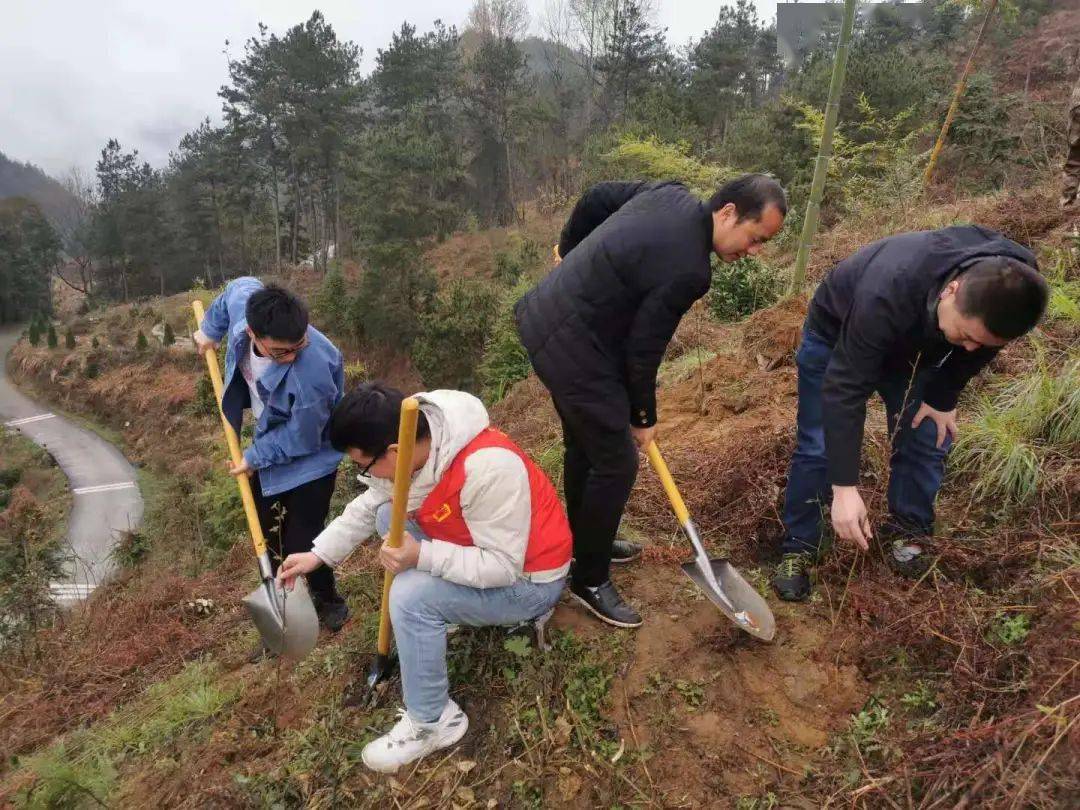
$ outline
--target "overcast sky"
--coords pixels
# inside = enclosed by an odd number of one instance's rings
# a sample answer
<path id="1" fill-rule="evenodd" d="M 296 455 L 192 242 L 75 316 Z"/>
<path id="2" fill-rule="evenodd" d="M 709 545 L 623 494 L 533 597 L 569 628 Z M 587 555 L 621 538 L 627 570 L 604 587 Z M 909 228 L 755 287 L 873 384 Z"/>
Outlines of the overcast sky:
<path id="1" fill-rule="evenodd" d="M 225 40 L 234 56 L 241 55 L 244 41 L 256 33 L 260 20 L 277 33 L 305 20 L 316 7 L 323 12 L 341 40 L 351 40 L 363 49 L 362 72 L 369 73 L 378 47 L 385 47 L 394 31 L 406 20 L 425 31 L 436 18 L 462 27 L 472 0 L 328 0 L 315 6 L 281 0 L 183 0 L 174 3 L 139 0 L 1 0 L 0 25 L 0 150 L 12 159 L 32 162 L 58 178 L 74 164 L 91 171 L 107 138 L 117 137 L 125 149 L 137 148 L 154 166 L 162 166 L 182 135 L 207 116 L 220 121 L 220 102 L 215 93 L 226 80 Z M 668 29 L 668 41 L 676 46 L 699 36 L 716 21 L 719 6 L 735 0 L 657 0 L 656 24 Z M 776 0 L 757 0 L 759 15 L 770 22 L 775 18 Z M 536 31 L 547 0 L 528 0 Z"/>

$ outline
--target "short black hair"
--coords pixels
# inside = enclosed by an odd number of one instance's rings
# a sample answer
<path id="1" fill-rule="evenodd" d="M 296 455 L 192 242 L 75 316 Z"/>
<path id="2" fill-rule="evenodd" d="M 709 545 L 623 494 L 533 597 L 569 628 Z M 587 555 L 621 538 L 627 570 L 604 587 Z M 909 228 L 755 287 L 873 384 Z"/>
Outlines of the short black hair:
<path id="1" fill-rule="evenodd" d="M 1043 276 L 1034 268 L 1012 257 L 996 256 L 978 260 L 959 276 L 960 284 L 957 294 L 957 308 L 965 316 L 979 318 L 992 334 L 1003 340 L 1012 340 L 1025 334 L 1036 326 L 1045 312 L 1049 296 L 1049 288 Z"/>
<path id="2" fill-rule="evenodd" d="M 350 449 L 357 449 L 369 456 L 379 455 L 398 440 L 401 405 L 406 396 L 401 391 L 379 382 L 362 383 L 344 396 L 332 413 L 329 425 L 329 437 L 332 445 L 338 452 L 345 452 Z M 431 434 L 426 417 L 422 411 L 418 414 L 417 439 L 427 438 Z"/>
<path id="3" fill-rule="evenodd" d="M 778 181 L 769 175 L 753 173 L 741 176 L 723 185 L 713 195 L 708 202 L 709 212 L 715 212 L 730 203 L 734 204 L 738 215 L 738 222 L 748 218 L 759 220 L 767 205 L 775 205 L 782 216 L 786 216 L 788 209 L 786 193 Z"/>
<path id="4" fill-rule="evenodd" d="M 248 300 L 245 311 L 248 326 L 257 337 L 298 343 L 305 335 L 309 322 L 308 310 L 302 301 L 284 288 L 271 284 L 255 292 Z"/>

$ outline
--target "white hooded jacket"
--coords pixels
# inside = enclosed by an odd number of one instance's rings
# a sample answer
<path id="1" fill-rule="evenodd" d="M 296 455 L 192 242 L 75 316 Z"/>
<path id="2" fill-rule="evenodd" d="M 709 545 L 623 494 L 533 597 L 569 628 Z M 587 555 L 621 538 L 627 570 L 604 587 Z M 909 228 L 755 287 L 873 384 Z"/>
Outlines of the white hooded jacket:
<path id="1" fill-rule="evenodd" d="M 520 457 L 505 448 L 493 447 L 474 451 L 465 462 L 465 482 L 460 495 L 462 514 L 474 542 L 468 547 L 436 539 L 422 542 L 417 568 L 456 583 L 476 588 L 506 587 L 521 578 L 543 583 L 565 577 L 570 563 L 556 569 L 525 574 L 523 569 L 531 522 L 531 496 L 527 470 Z M 408 512 L 416 512 L 462 449 L 490 424 L 485 407 L 476 397 L 462 391 L 440 390 L 414 395 L 427 419 L 431 435 L 431 449 L 427 461 L 413 476 L 408 499 Z M 365 479 L 370 489 L 355 499 L 314 541 L 313 552 L 326 564 L 337 567 L 360 543 L 375 534 L 377 509 L 392 499 L 392 481 L 385 479 Z"/>

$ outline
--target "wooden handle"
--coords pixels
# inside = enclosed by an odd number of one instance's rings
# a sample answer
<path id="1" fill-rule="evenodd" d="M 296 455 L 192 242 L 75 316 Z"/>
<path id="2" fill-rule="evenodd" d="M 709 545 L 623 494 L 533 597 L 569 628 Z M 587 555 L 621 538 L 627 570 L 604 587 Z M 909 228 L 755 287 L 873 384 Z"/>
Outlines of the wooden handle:
<path id="1" fill-rule="evenodd" d="M 647 455 L 652 466 L 660 479 L 668 498 L 680 524 L 685 525 L 690 521 L 689 512 L 655 441 L 652 441 L 647 450 Z"/>
<path id="2" fill-rule="evenodd" d="M 234 466 L 238 466 L 243 460 L 238 436 L 222 410 L 223 382 L 216 352 L 207 350 L 205 357 L 225 433 L 231 459 Z M 235 476 L 238 485 L 248 525 L 256 556 L 260 557 L 266 553 L 266 543 L 258 516 L 249 478 L 245 475 Z M 196 299 L 192 303 L 197 325 L 200 329 L 205 314 L 202 302 Z"/>
<path id="3" fill-rule="evenodd" d="M 390 547 L 397 548 L 401 546 L 408 503 L 408 497 L 412 475 L 412 467 L 420 402 L 410 396 L 402 402 L 400 415 L 390 529 L 386 542 Z M 381 604 L 378 643 L 378 652 L 384 656 L 389 654 L 390 648 L 391 630 L 388 606 L 390 590 L 394 574 L 386 570 L 384 577 Z"/>

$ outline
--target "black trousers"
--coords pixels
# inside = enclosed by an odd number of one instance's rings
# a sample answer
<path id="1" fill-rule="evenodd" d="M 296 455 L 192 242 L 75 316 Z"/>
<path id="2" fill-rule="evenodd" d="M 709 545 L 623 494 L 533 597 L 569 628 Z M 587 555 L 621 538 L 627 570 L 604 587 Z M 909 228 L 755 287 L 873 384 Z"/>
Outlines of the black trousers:
<path id="1" fill-rule="evenodd" d="M 601 422 L 591 413 L 562 398 L 553 395 L 553 401 L 561 419 L 564 437 L 564 488 L 568 517 L 573 536 L 575 564 L 573 577 L 576 584 L 597 586 L 609 578 L 612 548 L 621 519 L 635 481 L 639 464 L 638 451 L 629 429 L 629 421 L 623 429 L 613 429 L 610 422 Z"/>
<path id="2" fill-rule="evenodd" d="M 336 471 L 329 475 L 301 485 L 295 488 L 269 497 L 263 496 L 257 472 L 251 479 L 256 508 L 267 544 L 272 566 L 275 573 L 281 560 L 290 554 L 311 551 L 314 540 L 324 528 L 337 475 Z M 337 594 L 333 568 L 322 565 L 306 577 L 314 601 L 326 604 L 340 601 L 341 597 Z"/>

